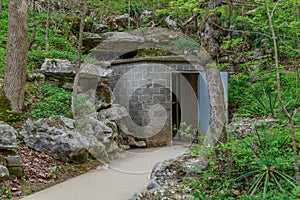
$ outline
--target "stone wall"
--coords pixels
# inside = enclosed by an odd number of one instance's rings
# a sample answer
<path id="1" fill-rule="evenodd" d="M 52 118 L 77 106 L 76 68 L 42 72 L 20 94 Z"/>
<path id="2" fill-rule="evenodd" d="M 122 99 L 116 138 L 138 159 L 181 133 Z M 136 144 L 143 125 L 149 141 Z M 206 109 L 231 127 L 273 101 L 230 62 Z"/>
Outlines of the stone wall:
<path id="1" fill-rule="evenodd" d="M 172 112 L 172 98 L 171 78 L 173 72 L 197 72 L 202 71 L 202 67 L 194 60 L 188 62 L 188 57 L 179 56 L 173 57 L 162 57 L 140 58 L 113 61 L 111 67 L 113 70 L 113 75 L 106 79 L 111 87 L 116 98 L 116 103 L 126 107 L 130 115 L 130 117 L 123 121 L 121 127 L 126 125 L 126 130 L 131 134 L 137 137 L 146 139 L 148 147 L 170 145 L 172 140 L 172 124 L 171 120 Z"/>

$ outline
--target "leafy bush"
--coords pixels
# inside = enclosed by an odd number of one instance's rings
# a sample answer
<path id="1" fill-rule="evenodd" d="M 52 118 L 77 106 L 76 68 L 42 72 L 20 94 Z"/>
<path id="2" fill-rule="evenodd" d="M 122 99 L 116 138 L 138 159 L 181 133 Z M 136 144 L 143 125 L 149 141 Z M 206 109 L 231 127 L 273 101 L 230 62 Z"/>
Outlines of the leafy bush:
<path id="1" fill-rule="evenodd" d="M 194 189 L 194 199 L 265 199 L 295 199 L 296 191 L 296 184 L 294 179 L 293 160 L 293 155 L 291 147 L 291 140 L 287 129 L 282 128 L 281 125 L 265 126 L 267 125 L 260 125 L 261 127 L 254 132 L 249 132 L 246 134 L 240 135 L 237 133 L 230 134 L 230 140 L 228 144 L 224 144 L 216 148 L 227 153 L 228 156 L 223 158 L 227 170 L 219 172 L 217 164 L 212 152 L 208 159 L 209 169 L 198 171 L 199 178 L 185 183 Z"/>
<path id="2" fill-rule="evenodd" d="M 240 73 L 232 75 L 229 80 L 229 89 L 228 93 L 230 106 L 233 107 L 233 111 L 237 110 L 237 114 L 245 116 L 273 116 L 277 117 L 280 113 L 281 109 L 277 97 L 277 86 L 276 77 L 273 71 L 265 72 L 260 69 L 251 75 L 255 77 L 255 79 L 248 74 L 244 73 Z M 280 78 L 282 83 L 282 95 L 283 101 L 289 112 L 292 113 L 295 108 L 299 108 L 300 106 L 299 95 L 300 97 L 300 89 L 296 80 L 297 72 L 286 72 L 281 74 Z"/>
<path id="3" fill-rule="evenodd" d="M 276 110 L 279 106 L 279 102 L 277 98 L 277 92 L 270 86 L 263 83 L 259 83 L 253 87 L 250 87 L 249 92 L 247 96 L 247 102 L 249 102 L 249 104 L 245 104 L 244 106 L 240 108 L 239 112 L 249 116 L 265 116 L 263 117 L 270 116 L 275 116 Z"/>
<path id="4" fill-rule="evenodd" d="M 31 110 L 31 117 L 35 119 L 53 116 L 60 115 L 68 117 L 72 114 L 70 114 L 71 96 L 71 92 L 64 90 L 65 89 L 55 87 L 49 84 L 44 84 L 39 92 L 38 90 L 35 95 L 36 95 L 37 101 L 32 105 Z"/>
<path id="5" fill-rule="evenodd" d="M 292 192 L 296 185 L 294 178 L 293 165 L 293 158 L 292 149 L 290 146 L 290 137 L 285 130 L 281 130 L 276 127 L 272 128 L 272 131 L 267 131 L 266 126 L 245 138 L 238 137 L 231 143 L 233 151 L 233 157 L 237 168 L 234 172 L 235 179 L 235 183 L 242 183 L 243 187 L 248 187 L 248 191 L 251 196 L 258 194 L 265 199 L 267 196 L 267 192 L 274 190 L 275 191 L 281 191 L 278 193 L 287 193 Z"/>

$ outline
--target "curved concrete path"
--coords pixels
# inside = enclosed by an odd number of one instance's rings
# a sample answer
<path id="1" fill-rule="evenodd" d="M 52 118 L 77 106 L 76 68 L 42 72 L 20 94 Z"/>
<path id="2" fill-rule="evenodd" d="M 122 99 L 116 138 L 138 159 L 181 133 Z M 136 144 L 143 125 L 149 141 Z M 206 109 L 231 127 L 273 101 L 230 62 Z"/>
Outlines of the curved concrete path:
<path id="1" fill-rule="evenodd" d="M 71 179 L 42 191 L 26 197 L 22 200 L 102 200 L 127 200 L 136 192 L 144 190 L 149 182 L 149 177 L 153 166 L 158 162 L 166 159 L 173 158 L 183 153 L 187 149 L 188 144 L 179 143 L 169 147 L 149 149 L 139 149 L 127 151 L 122 154 L 121 158 L 115 160 L 111 162 L 108 168 L 102 168 Z"/>

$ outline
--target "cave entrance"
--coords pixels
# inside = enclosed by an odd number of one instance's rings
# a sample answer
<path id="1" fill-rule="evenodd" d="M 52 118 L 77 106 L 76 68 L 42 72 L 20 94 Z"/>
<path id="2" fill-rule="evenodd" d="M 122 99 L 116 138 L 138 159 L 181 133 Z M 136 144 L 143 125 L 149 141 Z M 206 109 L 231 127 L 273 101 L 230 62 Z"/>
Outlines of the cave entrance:
<path id="1" fill-rule="evenodd" d="M 198 85 L 198 81 L 199 73 L 191 72 L 173 72 L 172 75 L 172 130 L 173 140 L 186 141 L 190 141 L 190 138 L 186 137 L 178 132 L 177 130 L 181 128 L 183 129 L 187 126 L 191 125 L 195 130 L 198 126 L 198 121 L 199 117 L 198 108 L 198 92 L 199 90 Z M 176 130 L 173 128 L 176 127 Z"/>

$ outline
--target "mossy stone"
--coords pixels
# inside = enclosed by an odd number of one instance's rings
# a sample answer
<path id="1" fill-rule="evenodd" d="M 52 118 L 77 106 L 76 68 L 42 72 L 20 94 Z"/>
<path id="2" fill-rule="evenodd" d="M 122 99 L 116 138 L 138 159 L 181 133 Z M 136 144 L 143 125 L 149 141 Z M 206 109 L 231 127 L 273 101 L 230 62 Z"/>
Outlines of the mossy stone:
<path id="1" fill-rule="evenodd" d="M 9 175 L 10 173 L 10 178 L 16 177 L 20 178 L 26 175 L 25 174 L 23 167 L 8 167 Z"/>

